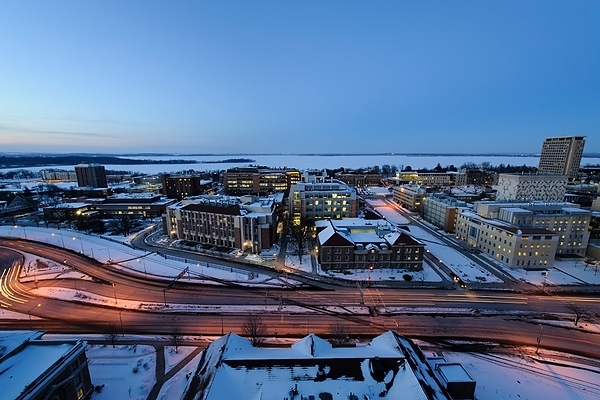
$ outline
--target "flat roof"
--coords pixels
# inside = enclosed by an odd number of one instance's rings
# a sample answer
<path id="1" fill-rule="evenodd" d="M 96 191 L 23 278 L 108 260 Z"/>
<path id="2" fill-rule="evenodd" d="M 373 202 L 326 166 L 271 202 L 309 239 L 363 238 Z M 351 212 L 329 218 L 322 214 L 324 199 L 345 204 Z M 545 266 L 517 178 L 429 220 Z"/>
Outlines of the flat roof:
<path id="1" fill-rule="evenodd" d="M 2 388 L 2 398 L 15 399 L 32 383 L 54 364 L 74 348 L 75 344 L 69 343 L 62 344 L 28 344 L 19 352 L 5 359 L 0 362 L 0 388 Z"/>

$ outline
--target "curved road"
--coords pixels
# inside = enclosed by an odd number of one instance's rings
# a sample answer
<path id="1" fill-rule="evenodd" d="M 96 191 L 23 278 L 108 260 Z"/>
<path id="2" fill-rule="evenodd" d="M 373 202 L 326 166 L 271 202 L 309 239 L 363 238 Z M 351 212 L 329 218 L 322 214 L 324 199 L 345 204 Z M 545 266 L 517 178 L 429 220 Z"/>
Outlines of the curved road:
<path id="1" fill-rule="evenodd" d="M 171 334 L 176 327 L 186 334 L 217 335 L 230 331 L 242 333 L 241 327 L 249 313 L 260 313 L 267 328 L 266 335 L 289 336 L 303 336 L 310 332 L 325 335 L 331 332 L 331 324 L 343 324 L 350 335 L 370 337 L 392 328 L 410 337 L 430 338 L 434 337 L 491 340 L 499 342 L 535 345 L 541 328 L 532 318 L 536 315 L 541 319 L 544 314 L 571 313 L 566 305 L 575 302 L 594 314 L 600 314 L 600 299 L 592 297 L 562 297 L 546 295 L 531 295 L 508 293 L 478 293 L 466 291 L 388 289 L 382 288 L 356 288 L 340 287 L 335 290 L 311 289 L 272 289 L 240 287 L 232 284 L 212 285 L 193 285 L 184 281 L 177 283 L 165 293 L 166 282 L 148 279 L 143 276 L 127 274 L 78 254 L 45 244 L 19 240 L 0 239 L 0 244 L 25 253 L 35 254 L 61 262 L 87 275 L 95 277 L 98 281 L 67 279 L 26 283 L 19 282 L 20 269 L 11 265 L 21 256 L 0 248 L 2 275 L 0 290 L 3 310 L 20 312 L 24 318 L 12 320 L 0 318 L 0 328 L 32 328 L 64 332 L 114 332 Z M 558 328 L 544 325 L 541 347 L 565 351 L 600 358 L 598 336 L 573 329 Z M 65 288 L 106 298 L 105 304 L 97 305 L 41 297 L 35 293 L 50 287 Z M 144 311 L 127 309 L 125 300 L 143 302 L 153 306 Z M 194 305 L 186 310 L 181 304 Z M 473 310 L 473 316 L 464 316 Z M 519 317 L 522 312 L 528 317 Z"/>

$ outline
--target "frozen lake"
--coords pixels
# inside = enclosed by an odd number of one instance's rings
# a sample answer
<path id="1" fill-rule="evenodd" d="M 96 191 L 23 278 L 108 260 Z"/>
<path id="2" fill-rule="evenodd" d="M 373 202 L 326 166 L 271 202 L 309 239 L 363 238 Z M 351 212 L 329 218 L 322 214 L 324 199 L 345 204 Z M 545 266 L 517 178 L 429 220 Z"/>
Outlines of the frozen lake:
<path id="1" fill-rule="evenodd" d="M 352 169 L 386 165 L 394 165 L 401 169 L 409 166 L 413 169 L 427 168 L 432 169 L 439 163 L 443 168 L 452 165 L 459 169 L 465 163 L 480 164 L 487 161 L 493 166 L 504 164 L 516 165 L 537 166 L 539 161 L 539 156 L 533 156 L 503 155 L 499 156 L 481 155 L 403 155 L 399 154 L 379 155 L 297 155 L 223 155 L 201 156 L 174 155 L 170 156 L 123 156 L 121 157 L 133 159 L 172 160 L 176 159 L 197 161 L 197 163 L 189 164 L 114 165 L 104 164 L 107 170 L 122 170 L 148 174 L 168 173 L 186 170 L 206 171 L 223 170 L 234 167 L 240 167 L 252 165 L 258 165 L 270 167 L 283 167 L 296 168 L 301 170 L 316 169 L 331 169 L 343 167 Z M 246 158 L 256 160 L 251 163 L 204 163 L 207 162 L 224 160 L 233 158 Z M 69 170 L 74 170 L 74 165 L 49 166 L 26 168 L 32 171 L 37 171 L 51 168 Z M 581 166 L 600 164 L 600 157 L 595 158 L 583 157 Z M 0 169 L 0 172 L 7 172 L 16 168 Z"/>

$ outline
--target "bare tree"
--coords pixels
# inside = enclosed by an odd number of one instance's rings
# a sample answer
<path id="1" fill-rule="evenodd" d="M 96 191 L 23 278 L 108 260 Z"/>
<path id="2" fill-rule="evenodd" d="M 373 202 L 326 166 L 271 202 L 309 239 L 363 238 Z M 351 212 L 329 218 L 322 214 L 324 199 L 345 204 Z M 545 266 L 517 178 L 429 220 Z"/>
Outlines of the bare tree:
<path id="1" fill-rule="evenodd" d="M 119 334 L 118 333 L 116 328 L 114 324 L 110 324 L 107 328 L 107 332 L 105 335 L 106 339 L 110 341 L 114 349 L 116 346 L 115 347 L 116 338 L 117 340 Z"/>
<path id="2" fill-rule="evenodd" d="M 261 343 L 264 336 L 266 332 L 266 326 L 260 316 L 253 314 L 249 314 L 242 326 L 243 335 L 248 336 L 254 347 Z"/>
<path id="3" fill-rule="evenodd" d="M 571 311 L 575 314 L 575 318 L 574 323 L 576 327 L 581 319 L 586 319 L 590 318 L 590 315 L 588 311 L 583 307 L 575 303 L 568 303 L 566 306 L 567 309 Z"/>
<path id="4" fill-rule="evenodd" d="M 109 224 L 109 229 L 114 233 L 120 235 L 127 236 L 133 232 L 140 227 L 141 223 L 138 219 L 133 218 L 127 215 L 125 215 L 118 218 L 111 220 Z"/>
<path id="5" fill-rule="evenodd" d="M 310 247 L 311 239 L 313 239 L 314 229 L 314 223 L 311 219 L 301 218 L 299 222 L 295 222 L 292 215 L 288 215 L 284 222 L 288 233 L 289 233 L 292 243 L 296 246 L 296 253 L 299 259 L 300 264 L 302 264 L 302 258 L 307 247 Z"/>
<path id="6" fill-rule="evenodd" d="M 342 321 L 338 321 L 330 325 L 331 342 L 333 346 L 342 346 L 348 344 L 349 340 L 349 336 L 347 327 Z"/>
<path id="7" fill-rule="evenodd" d="M 175 347 L 175 353 L 178 353 L 178 347 L 181 346 L 181 345 L 183 341 L 183 337 L 180 329 L 176 327 L 172 330 L 170 337 L 170 339 L 171 345 Z"/>

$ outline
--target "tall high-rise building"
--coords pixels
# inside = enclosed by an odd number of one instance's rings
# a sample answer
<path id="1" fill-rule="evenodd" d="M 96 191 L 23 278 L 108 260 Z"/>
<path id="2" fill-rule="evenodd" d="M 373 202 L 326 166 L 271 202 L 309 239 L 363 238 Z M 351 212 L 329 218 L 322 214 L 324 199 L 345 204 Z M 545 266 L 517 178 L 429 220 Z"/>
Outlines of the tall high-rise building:
<path id="1" fill-rule="evenodd" d="M 75 166 L 75 170 L 77 178 L 78 187 L 108 188 L 107 181 L 105 167 L 101 165 L 97 164 L 82 164 L 84 163 Z"/>
<path id="2" fill-rule="evenodd" d="M 571 180 L 577 177 L 583 152 L 585 141 L 585 136 L 572 136 L 568 137 L 554 137 L 546 138 L 543 144 L 538 169 L 540 173 L 548 173 L 562 175 L 566 175 Z"/>

